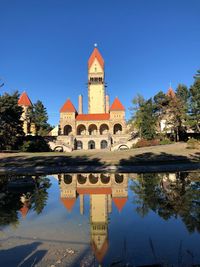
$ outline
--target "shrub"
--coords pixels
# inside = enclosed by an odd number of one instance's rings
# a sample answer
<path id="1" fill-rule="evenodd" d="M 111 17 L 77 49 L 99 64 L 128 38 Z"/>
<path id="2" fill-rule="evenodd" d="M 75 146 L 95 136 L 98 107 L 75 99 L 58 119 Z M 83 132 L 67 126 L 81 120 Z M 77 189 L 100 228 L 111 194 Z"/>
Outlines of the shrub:
<path id="1" fill-rule="evenodd" d="M 159 142 L 160 144 L 161 145 L 165 145 L 174 143 L 170 140 L 168 139 L 164 139 Z"/>
<path id="2" fill-rule="evenodd" d="M 155 139 L 151 140 L 142 139 L 140 140 L 135 144 L 134 143 L 133 148 L 138 148 L 142 147 L 155 146 L 159 145 L 159 140 Z"/>
<path id="3" fill-rule="evenodd" d="M 187 142 L 187 149 L 198 149 L 200 146 L 200 142 L 197 140 L 193 138 L 190 138 Z"/>
<path id="4" fill-rule="evenodd" d="M 36 138 L 32 138 L 31 140 L 24 140 L 24 141 L 21 147 L 21 151 L 26 152 L 46 152 L 50 151 L 50 148 L 48 144 L 45 140 L 44 138 L 40 137 Z"/>

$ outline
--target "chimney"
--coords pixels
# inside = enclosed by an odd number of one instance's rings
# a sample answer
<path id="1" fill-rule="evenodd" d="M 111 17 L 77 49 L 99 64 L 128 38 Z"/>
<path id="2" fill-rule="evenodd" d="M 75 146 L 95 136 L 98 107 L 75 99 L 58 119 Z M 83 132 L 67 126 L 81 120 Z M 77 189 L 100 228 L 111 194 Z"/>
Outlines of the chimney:
<path id="1" fill-rule="evenodd" d="M 106 113 L 109 113 L 110 104 L 109 103 L 109 95 L 106 95 Z"/>
<path id="2" fill-rule="evenodd" d="M 81 114 L 83 113 L 83 96 L 81 95 L 79 95 L 78 100 L 78 113 Z"/>

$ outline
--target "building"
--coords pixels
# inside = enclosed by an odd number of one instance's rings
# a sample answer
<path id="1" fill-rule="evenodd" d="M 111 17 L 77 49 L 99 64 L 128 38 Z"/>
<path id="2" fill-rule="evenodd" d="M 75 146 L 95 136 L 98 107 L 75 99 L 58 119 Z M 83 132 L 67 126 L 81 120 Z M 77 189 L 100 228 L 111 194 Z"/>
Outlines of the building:
<path id="1" fill-rule="evenodd" d="M 57 144 L 62 144 L 72 150 L 77 149 L 111 149 L 112 146 L 119 144 L 123 144 L 127 142 L 128 138 L 126 131 L 125 108 L 117 97 L 114 100 L 114 101 L 110 107 L 109 96 L 106 92 L 105 77 L 104 60 L 96 46 L 88 60 L 88 114 L 83 114 L 83 99 L 82 95 L 79 95 L 78 102 L 78 112 L 69 98 L 60 109 L 60 113 L 59 134 L 57 138 Z"/>
<path id="2" fill-rule="evenodd" d="M 90 237 L 91 247 L 98 262 L 101 263 L 106 255 L 108 251 L 109 245 L 108 235 L 109 225 L 109 215 L 112 211 L 112 201 L 116 209 L 120 212 L 122 212 L 122 210 L 126 204 L 128 197 L 128 174 L 90 173 L 74 173 L 72 174 L 68 173 L 66 174 L 60 174 L 58 175 L 60 190 L 60 198 L 62 203 L 69 212 L 71 212 L 79 197 L 80 214 L 84 214 L 84 199 L 86 195 L 89 195 L 90 203 Z"/>
<path id="3" fill-rule="evenodd" d="M 18 101 L 18 105 L 22 107 L 23 111 L 21 118 L 21 119 L 23 122 L 23 130 L 26 136 L 27 135 L 35 135 L 36 132 L 35 125 L 34 123 L 31 123 L 28 113 L 30 108 L 32 107 L 32 103 L 28 96 L 26 92 L 23 92 L 20 96 Z"/>

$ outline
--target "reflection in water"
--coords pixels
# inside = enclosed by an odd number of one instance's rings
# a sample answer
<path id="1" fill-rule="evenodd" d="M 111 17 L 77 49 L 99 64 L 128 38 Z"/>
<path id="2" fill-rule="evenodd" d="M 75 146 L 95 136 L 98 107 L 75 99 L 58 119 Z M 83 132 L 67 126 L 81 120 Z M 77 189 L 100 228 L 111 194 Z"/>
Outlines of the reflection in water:
<path id="1" fill-rule="evenodd" d="M 137 213 L 134 214 L 134 221 L 135 225 L 130 225 L 126 232 L 132 232 L 137 225 L 136 214 L 145 219 L 150 214 L 155 214 L 166 221 L 174 218 L 182 221 L 190 233 L 200 233 L 200 178 L 198 173 L 189 173 L 186 172 L 182 173 L 126 174 L 119 173 L 115 174 L 101 173 L 93 173 L 65 174 L 53 175 L 58 179 L 60 191 L 60 199 L 65 208 L 72 213 L 75 204 L 79 201 L 79 212 L 81 215 L 85 214 L 86 206 L 86 200 L 89 196 L 90 240 L 90 244 L 97 261 L 101 263 L 107 259 L 110 265 L 114 259 L 111 255 L 111 245 L 117 249 L 118 244 L 113 243 L 117 230 L 113 233 L 109 235 L 111 226 L 115 224 L 114 218 L 118 220 L 120 212 L 123 216 L 124 210 L 128 215 L 125 219 L 120 221 L 121 226 L 130 220 L 129 216 L 133 210 L 129 208 L 133 206 Z M 2 176 L 0 179 L 0 230 L 9 224 L 17 226 L 20 218 L 25 219 L 30 210 L 40 215 L 48 201 L 48 190 L 51 185 L 49 178 L 40 176 L 32 176 L 18 177 Z M 150 243 L 149 245 L 156 263 L 161 263 L 156 258 L 152 239 L 149 237 Z M 113 203 L 118 211 L 118 215 L 113 216 Z M 127 263 L 127 259 L 125 255 L 119 264 Z M 187 251 L 192 255 L 192 262 L 194 258 L 193 252 Z M 128 260 L 132 259 L 132 253 L 133 249 L 131 247 L 131 255 Z M 200 262 L 200 254 L 195 261 Z M 161 222 L 155 217 L 156 224 Z M 150 225 L 150 221 L 146 221 L 148 226 Z M 140 237 L 142 240 L 142 233 L 140 233 Z M 142 262 L 142 258 L 137 261 Z M 190 263 L 185 266 L 191 266 Z M 123 249 L 125 250 L 126 242 Z M 178 265 L 181 266 L 180 260 Z M 124 265 L 115 265 L 118 266 L 126 266 Z M 130 241 L 135 243 L 135 240 Z"/>
<path id="2" fill-rule="evenodd" d="M 132 181 L 132 185 L 130 187 L 135 193 L 134 203 L 136 204 L 136 209 L 139 214 L 143 216 L 147 215 L 150 210 L 152 210 L 165 220 L 167 220 L 173 217 L 177 218 L 179 216 L 183 221 L 189 232 L 200 231 L 200 179 L 196 180 L 196 173 L 170 173 L 168 174 L 142 174 L 138 175 L 137 179 Z"/>
<path id="3" fill-rule="evenodd" d="M 25 218 L 28 212 L 32 209 L 38 214 L 42 212 L 47 202 L 48 194 L 47 190 L 51 185 L 49 179 L 41 176 L 28 176 L 22 177 L 2 176 L 0 179 L 0 222 L 0 226 L 3 226 L 11 224 L 16 226 L 18 223 L 18 213 L 20 212 L 22 217 Z"/>
<path id="4" fill-rule="evenodd" d="M 120 212 L 123 208 L 127 200 L 128 194 L 128 174 L 99 174 L 89 173 L 87 174 L 64 174 L 58 175 L 60 187 L 61 200 L 65 207 L 70 211 L 71 211 L 75 203 L 78 195 L 80 200 L 80 213 L 84 215 L 84 196 L 89 194 L 90 198 L 90 228 L 91 246 L 98 262 L 102 262 L 105 255 L 108 249 L 108 214 L 112 212 L 112 200 Z"/>

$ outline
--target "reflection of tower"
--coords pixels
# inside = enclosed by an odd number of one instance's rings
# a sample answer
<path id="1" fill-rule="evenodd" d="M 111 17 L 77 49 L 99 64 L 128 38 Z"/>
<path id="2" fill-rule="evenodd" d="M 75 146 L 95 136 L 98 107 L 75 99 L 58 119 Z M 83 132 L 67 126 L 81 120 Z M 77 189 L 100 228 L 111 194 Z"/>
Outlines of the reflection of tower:
<path id="1" fill-rule="evenodd" d="M 75 174 L 62 174 L 64 175 L 60 175 L 59 180 L 60 178 L 60 190 L 61 200 L 65 207 L 70 211 L 71 211 L 76 201 L 76 179 Z"/>
<path id="2" fill-rule="evenodd" d="M 114 174 L 114 176 L 112 180 L 112 199 L 114 203 L 118 209 L 119 212 L 121 212 L 123 208 L 126 203 L 128 194 L 128 175 L 126 174 Z"/>
<path id="3" fill-rule="evenodd" d="M 20 200 L 23 205 L 20 210 L 22 216 L 25 220 L 25 218 L 30 208 L 30 201 L 29 197 L 27 197 L 24 193 L 20 198 Z"/>
<path id="4" fill-rule="evenodd" d="M 91 242 L 92 248 L 97 259 L 100 264 L 107 253 L 108 247 L 108 214 L 112 212 L 112 199 L 119 211 L 123 211 L 122 210 L 127 200 L 128 192 L 128 174 L 109 174 L 85 173 L 83 174 L 73 174 L 59 175 L 60 186 L 61 194 L 61 199 L 63 203 L 68 210 L 72 210 L 74 204 L 76 200 L 77 192 L 80 198 L 80 213 L 84 215 L 84 195 L 90 195 L 90 226 Z"/>
<path id="5" fill-rule="evenodd" d="M 107 240 L 108 232 L 108 196 L 104 194 L 96 194 L 90 196 L 90 213 L 91 233 L 91 241 L 94 252 L 96 257 L 99 262 L 103 262 L 102 261 L 107 251 L 108 247 L 108 238 Z"/>

